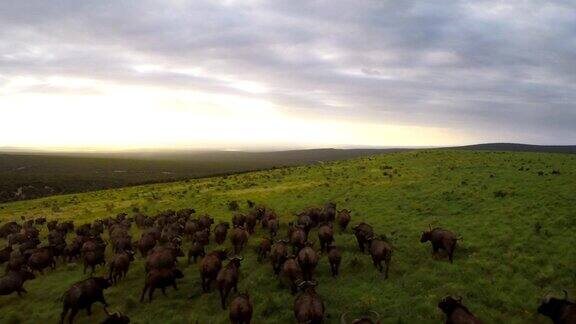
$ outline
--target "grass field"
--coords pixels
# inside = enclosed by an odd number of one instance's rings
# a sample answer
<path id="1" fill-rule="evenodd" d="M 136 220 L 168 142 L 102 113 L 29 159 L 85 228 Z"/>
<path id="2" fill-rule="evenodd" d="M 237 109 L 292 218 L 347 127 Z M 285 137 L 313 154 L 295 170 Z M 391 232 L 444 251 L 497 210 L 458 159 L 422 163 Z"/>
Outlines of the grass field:
<path id="1" fill-rule="evenodd" d="M 51 219 L 71 219 L 82 222 L 136 210 L 151 214 L 164 209 L 194 208 L 201 213 L 206 212 L 220 220 L 232 218 L 226 203 L 236 199 L 244 209 L 247 198 L 274 208 L 282 219 L 281 235 L 285 235 L 286 224 L 295 218 L 292 214 L 307 207 L 333 201 L 341 208 L 352 209 L 352 225 L 363 220 L 373 225 L 376 231 L 389 237 L 395 249 L 389 279 L 385 280 L 374 268 L 368 255 L 360 255 L 352 232 L 336 234 L 336 242 L 344 251 L 340 277 L 335 279 L 329 276 L 327 260 L 323 257 L 317 269 L 318 289 L 327 309 L 326 323 L 337 323 L 342 311 L 349 311 L 351 318 L 372 310 L 379 312 L 384 323 L 439 323 L 444 317 L 436 305 L 441 298 L 449 294 L 463 297 L 464 304 L 486 323 L 549 323 L 548 319 L 536 313 L 540 298 L 549 291 L 559 294 L 566 288 L 572 297 L 576 294 L 576 253 L 574 235 L 576 229 L 576 155 L 435 150 L 389 154 L 321 164 L 174 183 L 149 185 L 0 204 L 0 221 L 19 219 L 21 215 L 32 216 L 44 215 Z M 168 287 L 166 298 L 158 291 L 152 304 L 138 302 L 144 278 L 143 262 L 139 255 L 124 281 L 104 292 L 112 310 L 120 310 L 129 315 L 134 323 L 225 323 L 229 313 L 220 310 L 218 293 L 202 294 L 197 265 L 188 266 L 183 258 L 179 266 L 185 273 L 177 292 Z M 25 284 L 28 294 L 21 299 L 16 295 L 0 296 L 0 323 L 56 323 L 61 309 L 60 297 L 71 284 L 84 278 L 81 265 L 59 263 L 55 271 L 50 270 Z M 254 250 L 263 234 L 259 226 L 256 235 L 250 238 L 241 269 L 240 290 L 249 292 L 255 305 L 254 323 L 294 323 L 292 307 L 294 298 L 274 277 L 270 264 L 258 264 Z M 451 229 L 464 238 L 456 251 L 454 264 L 432 257 L 430 246 L 419 243 L 421 232 L 430 224 Z M 80 311 L 77 323 L 96 322 L 104 317 L 101 306 L 96 304 L 92 318 Z M 102 276 L 107 271 L 100 267 L 96 272 Z M 311 231 L 311 237 L 317 240 L 316 231 Z"/>

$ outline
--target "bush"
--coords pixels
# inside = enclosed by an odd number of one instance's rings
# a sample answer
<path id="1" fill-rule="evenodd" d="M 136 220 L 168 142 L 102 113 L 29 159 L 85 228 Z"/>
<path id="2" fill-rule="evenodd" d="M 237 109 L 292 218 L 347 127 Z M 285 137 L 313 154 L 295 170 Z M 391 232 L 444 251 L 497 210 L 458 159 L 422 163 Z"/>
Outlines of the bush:
<path id="1" fill-rule="evenodd" d="M 228 204 L 228 209 L 231 211 L 237 211 L 239 209 L 239 205 L 237 201 L 233 200 L 234 201 L 229 201 Z"/>

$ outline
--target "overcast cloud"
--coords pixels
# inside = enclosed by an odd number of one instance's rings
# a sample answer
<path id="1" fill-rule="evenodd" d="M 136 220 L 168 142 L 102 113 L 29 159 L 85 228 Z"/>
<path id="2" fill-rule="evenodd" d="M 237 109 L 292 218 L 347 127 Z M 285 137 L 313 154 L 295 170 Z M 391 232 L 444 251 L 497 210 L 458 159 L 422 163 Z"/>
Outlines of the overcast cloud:
<path id="1" fill-rule="evenodd" d="M 39 79 L 59 77 L 96 80 L 100 84 L 141 85 L 165 91 L 181 89 L 207 93 L 239 96 L 271 102 L 287 115 L 314 119 L 328 116 L 336 120 L 444 128 L 466 135 L 467 142 L 508 141 L 542 144 L 576 144 L 576 1 L 433 1 L 429 0 L 367 1 L 226 1 L 140 0 L 136 1 L 18 0 L 0 2 L 0 97 L 9 83 L 24 77 Z M 17 91 L 39 94 L 66 93 L 73 90 L 52 84 L 32 84 Z M 90 83 L 73 88 L 75 93 L 97 94 L 102 90 Z"/>

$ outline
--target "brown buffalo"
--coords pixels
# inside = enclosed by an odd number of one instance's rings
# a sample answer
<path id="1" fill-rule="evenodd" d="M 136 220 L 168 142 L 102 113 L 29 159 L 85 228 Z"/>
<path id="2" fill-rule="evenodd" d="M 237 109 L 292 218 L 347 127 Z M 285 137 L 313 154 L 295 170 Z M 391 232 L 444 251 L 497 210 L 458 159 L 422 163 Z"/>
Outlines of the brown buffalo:
<path id="1" fill-rule="evenodd" d="M 382 260 L 385 264 L 385 278 L 388 278 L 389 273 L 389 269 L 392 255 L 392 246 L 382 238 L 369 237 L 368 239 L 370 243 L 369 251 L 371 255 L 374 266 L 381 272 L 383 272 Z"/>
<path id="2" fill-rule="evenodd" d="M 39 271 L 41 274 L 45 268 L 50 267 L 55 270 L 56 264 L 54 257 L 52 247 L 46 247 L 38 248 L 32 251 L 32 252 L 28 258 L 27 263 L 30 269 L 34 271 Z"/>
<path id="3" fill-rule="evenodd" d="M 288 255 L 287 240 L 278 240 L 272 245 L 271 249 L 270 256 L 275 275 L 278 275 L 280 271 L 282 265 L 286 259 L 287 255 Z"/>
<path id="4" fill-rule="evenodd" d="M 11 246 L 8 246 L 0 250 L 0 264 L 2 264 L 6 262 L 10 259 L 10 254 L 11 254 L 13 250 Z"/>
<path id="5" fill-rule="evenodd" d="M 297 291 L 297 285 L 296 283 L 300 280 L 302 276 L 302 272 L 297 260 L 294 255 L 290 255 L 283 264 L 280 273 L 282 278 L 289 284 L 292 294 L 295 294 Z"/>
<path id="6" fill-rule="evenodd" d="M 420 242 L 423 243 L 430 241 L 432 245 L 433 253 L 436 254 L 441 249 L 445 251 L 448 255 L 449 260 L 452 264 L 453 260 L 453 256 L 456 246 L 457 242 L 459 239 L 453 232 L 439 228 L 432 229 L 431 225 L 429 231 L 423 232 L 421 237 Z"/>
<path id="7" fill-rule="evenodd" d="M 75 316 L 80 309 L 86 309 L 88 315 L 91 315 L 91 307 L 93 303 L 100 302 L 106 306 L 108 305 L 104 298 L 103 291 L 111 286 L 110 280 L 100 277 L 93 277 L 74 284 L 66 292 L 63 297 L 63 310 L 60 319 L 60 323 L 63 323 L 68 311 L 71 310 L 71 312 L 68 320 L 70 324 L 72 323 Z"/>
<path id="8" fill-rule="evenodd" d="M 180 279 L 184 277 L 183 273 L 179 269 L 175 268 L 155 268 L 150 270 L 146 277 L 145 284 L 141 296 L 140 301 L 142 302 L 147 291 L 148 291 L 148 299 L 150 303 L 153 298 L 153 293 L 156 288 L 160 288 L 165 296 L 165 288 L 171 286 L 176 290 L 178 289 L 176 279 Z"/>
<path id="9" fill-rule="evenodd" d="M 202 287 L 204 292 L 209 292 L 211 281 L 215 280 L 222 266 L 222 261 L 227 257 L 227 251 L 223 250 L 217 250 L 211 252 L 204 257 L 200 262 L 199 268 L 201 277 Z"/>
<path id="10" fill-rule="evenodd" d="M 564 298 L 562 299 L 557 298 L 549 296 L 544 298 L 541 304 L 538 308 L 538 312 L 543 315 L 548 317 L 556 324 L 571 324 L 576 323 L 576 303 L 572 302 L 568 300 L 568 295 L 567 291 L 564 291 Z"/>
<path id="11" fill-rule="evenodd" d="M 289 228 L 289 232 L 288 232 L 291 245 L 292 245 L 292 251 L 293 253 L 297 253 L 304 247 L 307 240 L 307 233 L 303 226 L 297 225 L 291 225 Z"/>
<path id="12" fill-rule="evenodd" d="M 240 271 L 239 271 L 241 263 L 243 259 L 242 257 L 234 257 L 229 260 L 228 264 L 221 269 L 218 273 L 216 280 L 218 288 L 220 294 L 221 302 L 222 309 L 226 309 L 226 301 L 229 294 L 232 289 L 236 292 L 238 292 L 237 286 L 239 278 Z"/>
<path id="13" fill-rule="evenodd" d="M 321 225 L 318 230 L 318 236 L 320 244 L 320 248 L 321 252 L 327 251 L 329 247 L 334 240 L 334 233 L 332 225 L 332 223 L 326 223 L 322 225 Z"/>
<path id="14" fill-rule="evenodd" d="M 234 255 L 235 254 L 239 254 L 245 246 L 247 244 L 248 238 L 248 234 L 246 230 L 244 228 L 240 227 L 236 227 L 232 229 L 230 237 L 231 242 L 233 246 Z"/>
<path id="15" fill-rule="evenodd" d="M 344 209 L 337 212 L 337 219 L 336 219 L 341 231 L 344 232 L 346 229 L 351 220 L 351 212 L 348 210 Z"/>
<path id="16" fill-rule="evenodd" d="M 235 213 L 237 214 L 234 214 L 232 219 L 232 223 L 234 227 L 244 227 L 246 221 L 246 217 L 245 215 L 240 213 Z"/>
<path id="17" fill-rule="evenodd" d="M 364 253 L 365 249 L 365 248 L 369 246 L 369 243 L 368 238 L 373 236 L 374 234 L 373 228 L 369 224 L 363 223 L 361 223 L 353 227 L 354 232 L 358 243 L 359 248 L 362 253 Z"/>
<path id="18" fill-rule="evenodd" d="M 134 251 L 123 251 L 115 255 L 113 260 L 109 264 L 109 280 L 115 285 L 121 278 L 125 278 L 130 266 L 130 262 L 134 260 Z"/>
<path id="19" fill-rule="evenodd" d="M 330 271 L 333 277 L 337 276 L 339 272 L 339 269 L 342 257 L 341 256 L 341 252 L 336 246 L 332 245 L 328 248 L 328 258 L 330 269 Z"/>
<path id="20" fill-rule="evenodd" d="M 298 286 L 303 292 L 295 299 L 294 306 L 294 313 L 298 324 L 313 323 L 318 324 L 322 322 L 325 310 L 324 304 L 321 298 L 315 290 L 317 283 L 314 281 L 301 281 Z"/>
<path id="21" fill-rule="evenodd" d="M 272 240 L 267 238 L 263 238 L 258 248 L 258 262 L 262 262 L 264 258 L 266 258 L 270 252 L 271 250 L 272 244 Z"/>
<path id="22" fill-rule="evenodd" d="M 482 322 L 471 313 L 461 302 L 462 298 L 459 298 L 458 300 L 448 296 L 443 299 L 439 302 L 438 306 L 446 315 L 446 324 L 481 324 Z"/>
<path id="23" fill-rule="evenodd" d="M 302 270 L 302 275 L 304 280 L 308 281 L 312 280 L 315 269 L 318 263 L 319 258 L 317 252 L 312 248 L 313 244 L 311 242 L 307 242 L 305 247 L 298 253 L 297 259 L 300 266 Z"/>
<path id="24" fill-rule="evenodd" d="M 202 257 L 205 256 L 205 252 L 204 245 L 196 241 L 193 241 L 191 246 L 188 252 L 187 260 L 189 266 L 191 262 L 192 257 L 195 264 L 196 263 L 198 257 Z"/>
<path id="25" fill-rule="evenodd" d="M 215 242 L 219 245 L 223 244 L 224 243 L 226 238 L 227 232 L 230 227 L 229 223 L 225 222 L 221 222 L 221 223 L 217 225 L 214 229 L 214 236 Z"/>
<path id="26" fill-rule="evenodd" d="M 253 312 L 253 306 L 249 296 L 247 293 L 243 293 L 234 298 L 231 302 L 229 308 L 229 319 L 232 324 L 250 324 Z"/>
<path id="27" fill-rule="evenodd" d="M 8 295 L 16 292 L 20 297 L 22 294 L 27 292 L 23 287 L 24 281 L 35 279 L 34 273 L 26 270 L 9 270 L 7 274 L 0 278 L 0 295 Z"/>

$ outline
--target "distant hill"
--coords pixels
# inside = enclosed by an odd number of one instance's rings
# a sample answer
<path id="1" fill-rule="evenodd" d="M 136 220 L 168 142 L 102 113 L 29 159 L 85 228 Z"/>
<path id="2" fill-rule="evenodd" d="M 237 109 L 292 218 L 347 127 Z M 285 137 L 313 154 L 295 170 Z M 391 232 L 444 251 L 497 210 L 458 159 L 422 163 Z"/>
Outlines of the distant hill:
<path id="1" fill-rule="evenodd" d="M 479 144 L 466 146 L 454 147 L 452 149 L 473 150 L 503 151 L 526 152 L 531 152 L 554 153 L 561 153 L 576 154 L 576 145 L 567 145 L 563 146 L 553 145 L 532 145 L 528 144 L 506 143 L 487 143 L 485 144 Z"/>
<path id="2" fill-rule="evenodd" d="M 401 149 L 353 149 L 349 150 L 333 149 L 314 149 L 271 152 L 232 152 L 224 151 L 202 152 L 187 151 L 159 152 L 103 153 L 0 153 L 0 202 L 29 199 L 58 194 L 72 193 L 158 182 L 164 182 L 274 168 L 346 159 L 375 154 L 401 151 Z"/>

